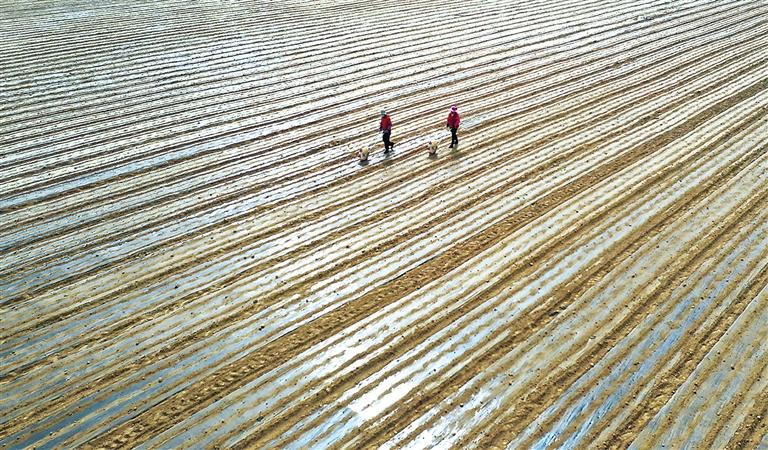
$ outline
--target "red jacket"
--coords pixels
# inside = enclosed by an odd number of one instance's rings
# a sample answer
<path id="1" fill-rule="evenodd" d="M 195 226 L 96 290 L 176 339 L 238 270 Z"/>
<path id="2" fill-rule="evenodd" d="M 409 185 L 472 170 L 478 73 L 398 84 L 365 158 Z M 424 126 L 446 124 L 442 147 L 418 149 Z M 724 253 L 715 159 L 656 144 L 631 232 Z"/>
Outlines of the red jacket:
<path id="1" fill-rule="evenodd" d="M 390 115 L 386 115 L 381 118 L 379 131 L 391 131 L 392 126 L 392 122 L 389 116 Z"/>
<path id="2" fill-rule="evenodd" d="M 451 111 L 448 116 L 447 121 L 447 126 L 451 128 L 458 128 L 460 124 L 460 117 L 458 113 L 458 112 Z"/>

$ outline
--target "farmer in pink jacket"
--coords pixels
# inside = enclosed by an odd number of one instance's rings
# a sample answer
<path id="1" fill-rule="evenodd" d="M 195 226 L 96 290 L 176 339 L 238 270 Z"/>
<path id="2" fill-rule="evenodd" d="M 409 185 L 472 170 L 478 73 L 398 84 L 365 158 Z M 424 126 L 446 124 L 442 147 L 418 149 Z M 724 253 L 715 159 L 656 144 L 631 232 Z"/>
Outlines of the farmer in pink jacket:
<path id="1" fill-rule="evenodd" d="M 392 122 L 390 117 L 385 110 L 381 110 L 380 117 L 381 115 L 379 131 L 381 132 L 385 148 L 385 153 L 387 153 L 394 148 L 395 143 L 390 141 L 390 139 L 392 128 Z"/>
<path id="2" fill-rule="evenodd" d="M 450 148 L 456 148 L 458 145 L 458 141 L 457 132 L 460 125 L 460 117 L 457 111 L 457 106 L 453 105 L 448 116 L 447 121 L 447 127 L 451 129 L 452 139 L 451 143 Z"/>

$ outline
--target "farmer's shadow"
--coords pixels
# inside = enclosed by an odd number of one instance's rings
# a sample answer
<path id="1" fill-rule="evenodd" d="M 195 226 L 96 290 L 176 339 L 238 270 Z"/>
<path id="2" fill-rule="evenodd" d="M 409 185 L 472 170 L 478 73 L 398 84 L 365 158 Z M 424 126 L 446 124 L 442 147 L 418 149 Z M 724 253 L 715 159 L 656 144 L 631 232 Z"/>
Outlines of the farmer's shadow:
<path id="1" fill-rule="evenodd" d="M 392 156 L 395 154 L 395 150 L 393 149 L 388 152 L 384 152 L 383 155 L 381 162 L 384 166 L 389 166 L 393 164 Z"/>

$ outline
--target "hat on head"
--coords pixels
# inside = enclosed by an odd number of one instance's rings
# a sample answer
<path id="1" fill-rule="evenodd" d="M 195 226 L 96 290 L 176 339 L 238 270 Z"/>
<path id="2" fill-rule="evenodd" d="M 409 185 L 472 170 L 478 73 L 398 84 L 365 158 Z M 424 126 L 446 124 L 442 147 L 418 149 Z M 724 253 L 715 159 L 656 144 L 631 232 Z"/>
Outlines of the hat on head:
<path id="1" fill-rule="evenodd" d="M 457 107 L 456 105 L 452 105 L 451 107 L 451 111 L 457 111 Z"/>
<path id="2" fill-rule="evenodd" d="M 385 116 L 386 115 L 386 111 L 385 110 L 381 110 L 380 113 L 381 116 Z"/>

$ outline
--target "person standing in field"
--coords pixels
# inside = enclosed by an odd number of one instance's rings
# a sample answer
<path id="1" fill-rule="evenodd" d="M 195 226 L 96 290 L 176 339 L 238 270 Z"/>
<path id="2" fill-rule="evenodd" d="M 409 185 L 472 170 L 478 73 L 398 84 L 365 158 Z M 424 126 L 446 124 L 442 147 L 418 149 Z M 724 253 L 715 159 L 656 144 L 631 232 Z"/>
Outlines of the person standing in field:
<path id="1" fill-rule="evenodd" d="M 385 148 L 385 152 L 389 152 L 394 146 L 394 142 L 391 142 L 390 139 L 392 127 L 392 123 L 391 119 L 385 110 L 381 110 L 381 117 L 379 130 L 382 134 L 382 138 L 384 143 Z"/>
<path id="2" fill-rule="evenodd" d="M 456 148 L 458 145 L 458 139 L 457 132 L 460 125 L 460 117 L 457 111 L 457 105 L 452 105 L 447 120 L 447 126 L 451 131 L 452 139 L 451 144 L 448 148 Z"/>

